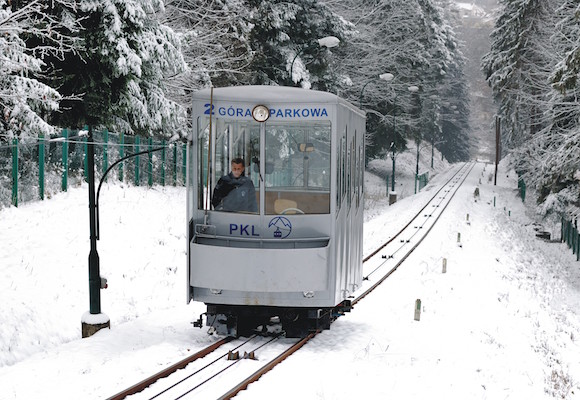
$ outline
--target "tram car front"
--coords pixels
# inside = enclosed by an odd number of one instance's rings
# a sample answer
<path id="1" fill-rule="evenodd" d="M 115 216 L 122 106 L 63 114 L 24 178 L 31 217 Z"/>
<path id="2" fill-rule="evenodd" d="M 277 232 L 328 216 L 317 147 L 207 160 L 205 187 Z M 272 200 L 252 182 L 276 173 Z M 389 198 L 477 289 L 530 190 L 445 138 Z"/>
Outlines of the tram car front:
<path id="1" fill-rule="evenodd" d="M 334 94 L 297 88 L 266 86 L 241 86 L 201 90 L 194 95 L 193 107 L 194 131 L 188 143 L 187 166 L 188 268 L 187 299 L 207 304 L 206 324 L 220 334 L 236 336 L 248 334 L 259 326 L 265 327 L 272 320 L 279 320 L 287 337 L 303 337 L 310 332 L 329 328 L 332 321 L 350 308 L 350 299 L 362 280 L 363 190 L 365 114 Z M 202 317 L 196 324 L 201 327 Z"/>

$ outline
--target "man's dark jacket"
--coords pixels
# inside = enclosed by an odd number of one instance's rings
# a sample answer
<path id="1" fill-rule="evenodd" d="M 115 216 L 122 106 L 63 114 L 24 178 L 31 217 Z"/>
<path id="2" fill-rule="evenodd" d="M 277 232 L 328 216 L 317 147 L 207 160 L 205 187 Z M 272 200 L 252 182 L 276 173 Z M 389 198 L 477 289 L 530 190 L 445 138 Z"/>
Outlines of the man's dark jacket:
<path id="1" fill-rule="evenodd" d="M 235 178 L 231 172 L 220 178 L 214 190 L 212 200 L 212 204 L 216 210 L 233 211 L 240 211 L 257 212 L 257 204 L 256 200 L 255 189 L 251 179 L 242 174 L 239 178 Z"/>

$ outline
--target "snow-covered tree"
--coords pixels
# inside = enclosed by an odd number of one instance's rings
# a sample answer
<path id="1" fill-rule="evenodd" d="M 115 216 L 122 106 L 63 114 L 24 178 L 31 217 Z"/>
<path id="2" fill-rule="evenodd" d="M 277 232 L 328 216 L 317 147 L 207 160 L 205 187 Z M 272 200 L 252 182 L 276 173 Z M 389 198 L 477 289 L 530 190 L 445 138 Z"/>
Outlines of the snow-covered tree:
<path id="1" fill-rule="evenodd" d="M 342 95 L 360 104 L 367 112 L 368 124 L 367 131 L 371 133 L 367 155 L 372 157 L 391 150 L 391 142 L 401 151 L 407 138 L 419 141 L 434 139 L 435 132 L 442 134 L 442 121 L 438 117 L 442 102 L 467 102 L 463 92 L 452 93 L 451 86 L 458 83 L 454 79 L 465 80 L 459 70 L 463 67 L 462 56 L 453 30 L 443 17 L 442 10 L 429 1 L 378 0 L 374 1 L 349 0 L 333 3 L 334 9 L 354 24 L 357 34 L 337 53 L 340 60 L 338 72 L 343 78 Z M 380 81 L 379 76 L 386 73 L 393 74 L 393 79 L 388 82 Z M 407 89 L 412 86 L 420 87 L 420 91 L 413 95 Z M 434 141 L 441 142 L 442 138 Z"/>
<path id="2" fill-rule="evenodd" d="M 50 84 L 58 89 L 62 96 L 78 96 L 80 100 L 65 98 L 60 103 L 61 111 L 51 119 L 62 126 L 81 127 L 86 124 L 92 126 L 100 125 L 128 133 L 140 133 L 148 135 L 172 135 L 185 126 L 185 112 L 176 102 L 169 100 L 164 90 L 165 79 L 185 71 L 186 67 L 180 48 L 180 40 L 173 30 L 157 21 L 156 13 L 163 11 L 163 2 L 159 0 L 80 0 L 70 10 L 83 27 L 78 36 L 81 41 L 74 54 L 63 59 L 48 56 L 45 60 L 52 74 Z"/>
<path id="3" fill-rule="evenodd" d="M 217 87 L 233 85 L 240 81 L 247 81 L 248 67 L 252 57 L 252 51 L 248 42 L 248 37 L 251 29 L 249 9 L 243 0 L 168 0 L 165 6 L 165 11 L 162 16 L 163 23 L 171 27 L 182 35 L 182 42 L 184 58 L 189 67 L 188 71 L 170 82 L 170 86 L 174 88 L 173 93 L 177 95 L 181 104 L 188 108 L 191 98 L 191 92 L 211 84 Z"/>
<path id="4" fill-rule="evenodd" d="M 253 57 L 248 69 L 251 72 L 246 83 L 256 84 L 297 85 L 304 87 L 336 92 L 336 77 L 329 66 L 331 59 L 331 50 L 319 44 L 318 39 L 333 36 L 344 42 L 351 28 L 340 16 L 335 13 L 323 2 L 315 0 L 303 0 L 291 2 L 279 0 L 246 0 L 250 13 L 248 22 L 252 27 L 248 40 L 253 52 Z"/>
<path id="5" fill-rule="evenodd" d="M 580 107 L 577 102 L 580 95 L 578 62 L 580 51 L 580 6 L 574 1 L 560 1 L 553 13 L 555 24 L 546 35 L 550 40 L 550 49 L 551 73 L 548 80 L 556 90 L 546 91 L 549 95 L 547 101 L 548 111 L 544 112 L 545 119 L 549 119 L 548 123 L 529 140 L 516 150 L 515 164 L 522 170 L 526 179 L 538 189 L 540 196 L 538 200 L 557 205 L 558 204 L 580 203 L 580 135 Z"/>
<path id="6" fill-rule="evenodd" d="M 561 6 L 557 9 L 557 17 L 559 17 L 557 24 L 557 35 L 554 39 L 562 44 L 564 56 L 556 65 L 552 79 L 556 88 L 563 92 L 570 90 L 577 90 L 580 85 L 579 79 L 580 75 L 580 38 L 578 35 L 580 28 L 580 4 L 576 1 L 568 0 L 562 2 Z"/>
<path id="7" fill-rule="evenodd" d="M 578 106 L 578 54 L 580 30 L 580 8 L 576 0 L 503 0 L 502 12 L 496 23 L 491 52 L 484 57 L 483 67 L 496 97 L 504 123 L 502 131 L 504 144 L 513 155 L 513 165 L 526 181 L 528 187 L 537 189 L 540 202 L 553 205 L 572 203 L 580 204 L 580 154 L 580 110 Z M 545 206 L 544 210 L 549 211 L 552 206 Z"/>
<path id="8" fill-rule="evenodd" d="M 52 134 L 55 130 L 46 120 L 46 116 L 58 109 L 59 102 L 62 98 L 58 91 L 41 81 L 45 65 L 42 58 L 47 55 L 61 59 L 68 53 L 73 50 L 75 41 L 68 35 L 64 35 L 58 31 L 64 29 L 73 34 L 78 28 L 74 18 L 62 18 L 60 11 L 64 5 L 73 6 L 72 2 L 56 0 L 50 4 L 38 1 L 27 2 L 20 6 L 15 2 L 0 1 L 0 138 L 19 137 L 23 139 Z M 51 13 L 59 14 L 59 18 L 52 18 Z"/>
<path id="9" fill-rule="evenodd" d="M 542 119 L 540 114 L 545 107 L 541 105 L 544 94 L 550 89 L 546 78 L 549 71 L 546 67 L 547 60 L 543 51 L 546 46 L 546 27 L 552 23 L 550 2 L 543 0 L 502 0 L 502 12 L 496 23 L 496 27 L 492 33 L 492 50 L 484 56 L 482 65 L 497 102 L 500 106 L 500 112 L 505 126 L 503 140 L 507 147 L 520 145 L 541 128 Z"/>

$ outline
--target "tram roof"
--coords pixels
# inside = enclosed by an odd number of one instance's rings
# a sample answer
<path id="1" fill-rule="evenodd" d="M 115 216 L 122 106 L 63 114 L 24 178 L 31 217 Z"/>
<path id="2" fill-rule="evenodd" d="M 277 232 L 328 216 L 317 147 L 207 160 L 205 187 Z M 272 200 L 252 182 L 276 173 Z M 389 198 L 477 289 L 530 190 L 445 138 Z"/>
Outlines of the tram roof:
<path id="1" fill-rule="evenodd" d="M 354 106 L 345 100 L 334 94 L 326 92 L 292 87 L 264 85 L 257 85 L 253 86 L 236 86 L 216 88 L 213 89 L 213 101 L 239 101 L 259 103 L 263 102 L 274 103 L 290 103 L 294 102 L 298 103 L 303 102 L 313 103 L 340 104 L 346 104 L 354 108 Z M 210 88 L 197 91 L 193 96 L 194 99 L 203 99 L 205 100 L 210 98 Z"/>

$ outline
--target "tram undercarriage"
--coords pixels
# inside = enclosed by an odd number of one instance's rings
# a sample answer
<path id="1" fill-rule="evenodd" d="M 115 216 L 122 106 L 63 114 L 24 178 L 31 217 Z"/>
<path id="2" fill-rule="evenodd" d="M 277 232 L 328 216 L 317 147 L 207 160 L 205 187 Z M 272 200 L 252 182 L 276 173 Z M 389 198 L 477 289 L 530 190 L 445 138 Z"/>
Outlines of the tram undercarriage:
<path id="1" fill-rule="evenodd" d="M 210 327 L 211 331 L 220 335 L 233 336 L 248 336 L 255 332 L 267 334 L 273 325 L 278 325 L 288 338 L 302 338 L 313 332 L 329 329 L 332 322 L 337 318 L 352 309 L 351 303 L 348 299 L 333 308 L 311 308 L 251 306 L 208 304 L 206 315 L 207 321 L 206 325 Z M 194 322 L 194 326 L 202 328 L 202 315 L 198 320 Z"/>

